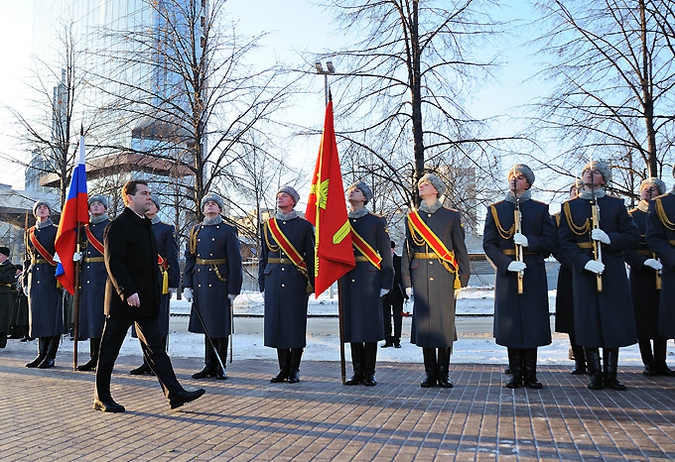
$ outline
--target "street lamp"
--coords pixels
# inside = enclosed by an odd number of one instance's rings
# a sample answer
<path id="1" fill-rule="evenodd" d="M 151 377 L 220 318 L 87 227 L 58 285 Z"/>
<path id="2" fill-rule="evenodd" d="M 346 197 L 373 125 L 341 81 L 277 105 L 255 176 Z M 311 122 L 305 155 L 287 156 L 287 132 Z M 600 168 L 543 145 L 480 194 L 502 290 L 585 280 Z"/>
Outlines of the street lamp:
<path id="1" fill-rule="evenodd" d="M 335 68 L 332 61 L 327 61 L 326 64 L 327 70 L 324 69 L 321 62 L 316 62 L 315 67 L 318 74 L 322 74 L 324 77 L 324 84 L 325 104 L 328 105 L 328 74 L 335 74 Z"/>

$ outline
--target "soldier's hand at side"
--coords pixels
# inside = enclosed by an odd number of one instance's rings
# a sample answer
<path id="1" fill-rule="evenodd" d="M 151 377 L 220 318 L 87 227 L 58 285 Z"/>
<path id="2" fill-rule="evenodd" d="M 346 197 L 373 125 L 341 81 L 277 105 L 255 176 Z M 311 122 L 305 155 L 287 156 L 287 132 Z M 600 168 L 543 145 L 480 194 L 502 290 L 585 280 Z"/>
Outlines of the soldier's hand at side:
<path id="1" fill-rule="evenodd" d="M 380 291 L 380 297 L 382 297 L 389 293 L 391 291 L 388 289 L 381 288 Z"/>
<path id="2" fill-rule="evenodd" d="M 73 254 L 73 258 L 72 260 L 73 262 L 77 262 L 81 261 L 82 257 L 82 253 L 80 252 L 76 252 Z"/>
<path id="3" fill-rule="evenodd" d="M 138 307 L 140 307 L 140 299 L 138 293 L 133 294 L 127 298 L 127 304 L 131 306 Z"/>
<path id="4" fill-rule="evenodd" d="M 590 260 L 585 264 L 584 269 L 597 274 L 601 274 L 604 272 L 605 266 L 602 262 L 597 261 L 593 260 Z"/>
<path id="5" fill-rule="evenodd" d="M 525 270 L 527 266 L 524 262 L 517 261 L 514 261 L 510 262 L 507 268 L 507 271 L 514 272 L 519 272 Z"/>
<path id="6" fill-rule="evenodd" d="M 23 288 L 23 292 L 26 297 L 30 296 L 29 295 L 29 290 L 27 286 L 24 286 Z"/>
<path id="7" fill-rule="evenodd" d="M 608 245 L 612 242 L 606 232 L 601 229 L 593 229 L 591 233 L 591 235 L 592 239 L 603 243 L 607 245 Z"/>
<path id="8" fill-rule="evenodd" d="M 528 247 L 529 243 L 528 238 L 524 235 L 520 233 L 515 233 L 513 237 L 514 244 L 524 247 Z"/>
<path id="9" fill-rule="evenodd" d="M 187 287 L 183 289 L 183 296 L 188 302 L 192 302 L 193 298 L 193 292 L 191 288 Z"/>
<path id="10" fill-rule="evenodd" d="M 407 299 L 411 299 L 413 298 L 413 294 L 412 287 L 408 287 L 404 290 L 406 291 L 406 296 L 409 298 Z"/>
<path id="11" fill-rule="evenodd" d="M 651 258 L 645 260 L 644 265 L 645 266 L 653 269 L 657 271 L 662 270 L 663 266 L 662 263 L 655 259 Z"/>

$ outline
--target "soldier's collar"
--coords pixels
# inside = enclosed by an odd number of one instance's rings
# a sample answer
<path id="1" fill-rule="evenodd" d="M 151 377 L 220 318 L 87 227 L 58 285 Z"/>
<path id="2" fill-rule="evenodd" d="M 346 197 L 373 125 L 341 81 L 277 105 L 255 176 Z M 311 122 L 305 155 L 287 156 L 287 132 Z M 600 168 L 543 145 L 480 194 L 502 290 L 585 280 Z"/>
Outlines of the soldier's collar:
<path id="1" fill-rule="evenodd" d="M 223 220 L 221 215 L 216 215 L 215 217 L 211 218 L 207 218 L 205 217 L 202 223 L 204 225 L 208 226 L 213 225 L 217 225 L 223 223 Z"/>
<path id="2" fill-rule="evenodd" d="M 298 215 L 297 211 L 293 210 L 287 214 L 282 213 L 281 211 L 277 210 L 275 217 L 278 220 L 290 220 L 298 217 Z"/>
<path id="3" fill-rule="evenodd" d="M 45 221 L 40 223 L 39 219 L 36 223 L 36 227 L 37 229 L 41 229 L 46 228 L 53 225 L 54 224 L 51 218 L 49 218 Z"/>
<path id="4" fill-rule="evenodd" d="M 590 200 L 594 199 L 593 198 L 593 193 L 590 191 L 585 190 L 587 189 L 583 189 L 580 193 L 579 197 L 583 199 Z M 602 188 L 598 188 L 600 189 L 595 190 L 594 194 L 596 199 L 601 198 L 606 196 L 606 191 Z"/>
<path id="5" fill-rule="evenodd" d="M 90 222 L 92 224 L 98 224 L 103 222 L 109 219 L 107 212 L 105 213 L 104 213 L 99 216 L 91 217 Z"/>
<path id="6" fill-rule="evenodd" d="M 426 213 L 434 213 L 441 208 L 442 208 L 442 203 L 437 199 L 435 203 L 431 205 L 428 205 L 424 202 L 421 203 L 418 210 Z"/>
<path id="7" fill-rule="evenodd" d="M 518 198 L 519 202 L 523 202 L 527 201 L 531 199 L 531 191 L 527 190 Z M 513 191 L 509 190 L 504 200 L 511 203 L 516 203 L 516 199 L 514 193 L 513 195 Z"/>
<path id="8" fill-rule="evenodd" d="M 371 212 L 366 208 L 368 207 L 364 207 L 357 211 L 353 211 L 351 209 L 348 214 L 348 218 L 353 219 L 357 219 L 362 217 L 365 216 Z"/>
<path id="9" fill-rule="evenodd" d="M 160 223 L 161 220 L 159 216 L 157 215 L 155 215 L 151 220 L 151 224 L 153 225 L 159 223 Z"/>

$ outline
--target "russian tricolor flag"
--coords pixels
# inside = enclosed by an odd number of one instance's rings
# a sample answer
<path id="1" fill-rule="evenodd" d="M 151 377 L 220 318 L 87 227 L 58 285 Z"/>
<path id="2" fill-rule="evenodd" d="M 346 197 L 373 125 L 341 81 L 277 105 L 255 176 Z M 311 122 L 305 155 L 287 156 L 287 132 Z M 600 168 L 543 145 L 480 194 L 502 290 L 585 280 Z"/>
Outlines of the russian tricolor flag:
<path id="1" fill-rule="evenodd" d="M 80 141 L 77 161 L 73 171 L 66 201 L 63 207 L 55 242 L 55 250 L 58 257 L 57 261 L 56 278 L 70 294 L 74 294 L 75 284 L 75 265 L 73 261 L 73 256 L 76 250 L 77 230 L 79 224 L 89 222 L 87 187 L 85 161 L 85 143 L 84 136 L 80 136 Z"/>

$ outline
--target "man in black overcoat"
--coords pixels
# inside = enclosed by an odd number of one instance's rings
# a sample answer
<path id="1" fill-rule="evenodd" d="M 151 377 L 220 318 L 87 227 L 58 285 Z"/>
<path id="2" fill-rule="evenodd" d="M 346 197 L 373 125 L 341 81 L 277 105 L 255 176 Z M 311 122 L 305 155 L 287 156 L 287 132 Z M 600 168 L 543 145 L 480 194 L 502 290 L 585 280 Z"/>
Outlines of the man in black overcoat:
<path id="1" fill-rule="evenodd" d="M 12 307 L 12 299 L 11 288 L 14 281 L 15 273 L 15 268 L 9 260 L 10 248 L 2 246 L 0 249 L 0 348 L 5 348 L 10 330 Z"/>
<path id="2" fill-rule="evenodd" d="M 129 327 L 133 324 L 137 331 L 144 357 L 157 377 L 172 409 L 198 398 L 206 392 L 202 389 L 189 392 L 182 388 L 176 377 L 164 345 L 159 327 L 159 317 L 160 291 L 157 264 L 157 246 L 150 221 L 145 215 L 153 201 L 146 181 L 133 180 L 126 183 L 122 189 L 122 195 L 126 208 L 106 229 L 104 236 L 105 253 L 104 257 L 108 276 L 106 284 L 104 307 L 106 316 L 96 373 L 95 394 L 93 408 L 105 412 L 124 412 L 125 408 L 113 400 L 110 393 L 111 373 Z"/>
<path id="3" fill-rule="evenodd" d="M 385 334 L 385 343 L 380 347 L 385 348 L 391 347 L 401 348 L 400 342 L 402 329 L 403 305 L 407 297 L 403 286 L 401 269 L 402 257 L 395 253 L 395 249 L 396 245 L 394 241 L 391 241 L 391 250 L 393 265 L 395 273 L 393 287 L 382 299 L 383 307 L 383 314 Z"/>

